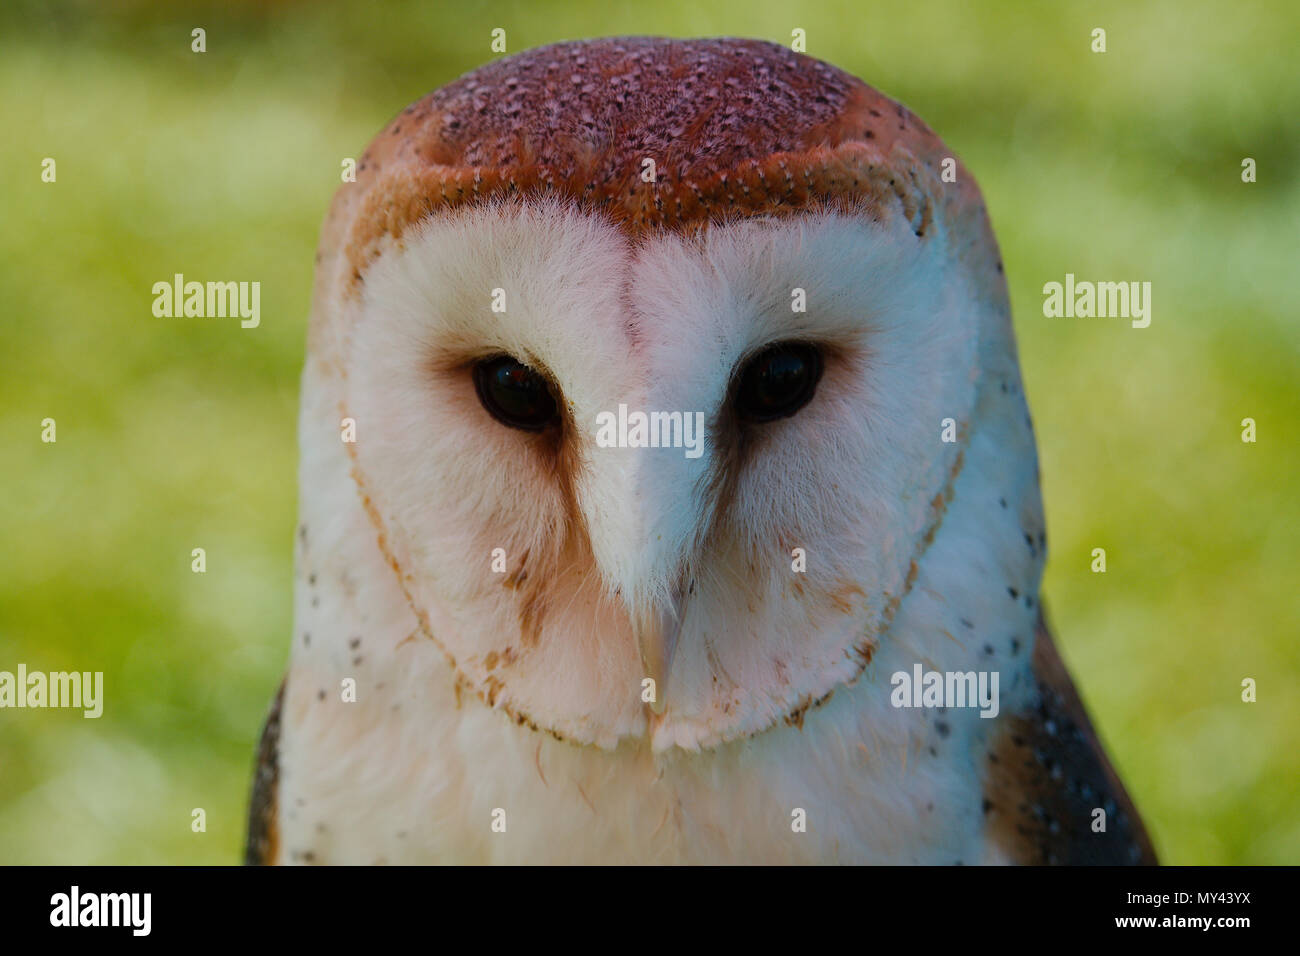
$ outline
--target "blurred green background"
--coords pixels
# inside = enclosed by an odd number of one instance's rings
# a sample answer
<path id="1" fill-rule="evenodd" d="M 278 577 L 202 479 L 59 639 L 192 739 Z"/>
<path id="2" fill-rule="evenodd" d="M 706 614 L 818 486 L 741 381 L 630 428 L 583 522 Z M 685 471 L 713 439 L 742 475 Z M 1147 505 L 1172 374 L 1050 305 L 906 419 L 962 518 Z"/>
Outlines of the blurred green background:
<path id="1" fill-rule="evenodd" d="M 289 648 L 296 493 L 296 408 L 316 234 L 341 168 L 405 104 L 491 58 L 489 31 L 505 27 L 511 52 L 554 41 L 614 34 L 745 35 L 788 43 L 795 27 L 807 30 L 808 52 L 857 74 L 918 112 L 979 178 L 1004 251 L 1029 398 L 1039 436 L 1051 555 L 1044 592 L 1064 654 L 1167 863 L 1300 863 L 1300 589 L 1296 589 L 1300 200 L 1295 170 L 1300 156 L 1300 6 L 1292 2 L 790 2 L 783 0 L 468 3 L 4 2 L 0 11 L 0 449 L 0 669 L 104 670 L 107 702 L 98 722 L 73 711 L 0 710 L 0 863 L 220 863 L 238 860 L 254 744 Z M 151 285 L 180 271 L 191 278 L 260 280 L 262 327 L 243 331 L 236 320 L 153 318 Z M 1042 286 L 1064 276 L 1153 282 L 1153 324 L 1043 318 Z M 1108 574 L 1089 573 L 1091 548 L 1107 548 Z M 1258 704 L 1240 702 L 1242 677 L 1258 680 Z M 1258 183 L 1241 183 L 1241 158 L 1257 159 Z M 193 547 L 207 549 L 207 574 L 190 573 Z M 1090 31 L 1107 29 L 1108 53 L 1091 53 Z M 1258 443 L 1239 440 L 1243 417 L 1258 421 Z M 57 419 L 57 444 L 39 441 L 43 418 Z M 192 28 L 207 29 L 207 53 L 190 52 Z M 42 158 L 57 159 L 57 183 L 40 182 Z M 191 832 L 192 808 L 207 810 L 207 833 Z"/>

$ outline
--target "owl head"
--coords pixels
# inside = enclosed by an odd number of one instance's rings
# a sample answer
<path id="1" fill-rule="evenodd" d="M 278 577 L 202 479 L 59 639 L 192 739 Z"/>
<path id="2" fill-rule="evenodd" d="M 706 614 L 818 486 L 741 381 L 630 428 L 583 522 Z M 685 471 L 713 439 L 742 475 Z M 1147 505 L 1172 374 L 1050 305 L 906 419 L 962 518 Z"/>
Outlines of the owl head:
<path id="1" fill-rule="evenodd" d="M 1008 578 L 1035 592 L 1042 558 L 1019 541 L 1026 522 L 1041 527 L 1033 438 L 1020 384 L 1001 262 L 975 181 L 913 114 L 837 68 L 764 41 L 636 38 L 557 44 L 489 63 L 403 110 L 374 141 L 332 204 L 320 244 L 303 400 L 303 507 L 318 524 L 362 508 L 374 535 L 347 544 L 396 580 L 420 640 L 434 641 L 447 655 L 447 676 L 519 722 L 582 745 L 702 749 L 793 721 L 865 672 L 922 575 L 934 597 L 974 614 L 1004 597 Z M 954 528 L 940 567 L 930 548 L 942 526 Z"/>

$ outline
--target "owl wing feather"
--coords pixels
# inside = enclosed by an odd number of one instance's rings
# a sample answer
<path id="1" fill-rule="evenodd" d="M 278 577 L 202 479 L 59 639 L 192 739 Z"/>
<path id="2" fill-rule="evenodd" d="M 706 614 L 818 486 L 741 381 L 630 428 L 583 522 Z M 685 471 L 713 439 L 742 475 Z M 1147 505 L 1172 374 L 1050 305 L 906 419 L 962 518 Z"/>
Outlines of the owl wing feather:
<path id="1" fill-rule="evenodd" d="M 1014 862 L 1030 864 L 1156 865 L 1156 854 L 1138 812 L 1108 758 L 1052 638 L 1044 613 L 1040 609 L 1031 669 L 1037 688 L 1036 705 L 1004 716 L 990 746 L 983 805 L 991 837 Z"/>
<path id="2" fill-rule="evenodd" d="M 281 683 L 270 709 L 261 734 L 251 793 L 244 861 L 245 865 L 270 865 L 276 862 L 279 838 L 276 819 L 279 783 L 279 745 L 282 708 L 287 677 Z"/>

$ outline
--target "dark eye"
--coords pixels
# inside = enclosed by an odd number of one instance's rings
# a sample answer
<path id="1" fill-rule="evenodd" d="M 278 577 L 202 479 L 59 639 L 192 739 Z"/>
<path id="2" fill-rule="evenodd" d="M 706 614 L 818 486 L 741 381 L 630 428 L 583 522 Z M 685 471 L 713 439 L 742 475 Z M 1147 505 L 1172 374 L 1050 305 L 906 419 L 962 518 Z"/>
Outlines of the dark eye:
<path id="1" fill-rule="evenodd" d="M 812 397 L 822 372 L 821 352 L 814 346 L 802 343 L 782 343 L 769 347 L 752 358 L 741 370 L 736 398 L 736 410 L 742 418 L 756 422 L 767 422 L 796 414 Z"/>
<path id="2" fill-rule="evenodd" d="M 480 361 L 475 365 L 473 373 L 478 396 L 483 405 L 498 421 L 515 428 L 534 431 L 542 430 L 557 420 L 557 407 L 546 380 L 538 372 L 509 356 L 498 356 Z"/>

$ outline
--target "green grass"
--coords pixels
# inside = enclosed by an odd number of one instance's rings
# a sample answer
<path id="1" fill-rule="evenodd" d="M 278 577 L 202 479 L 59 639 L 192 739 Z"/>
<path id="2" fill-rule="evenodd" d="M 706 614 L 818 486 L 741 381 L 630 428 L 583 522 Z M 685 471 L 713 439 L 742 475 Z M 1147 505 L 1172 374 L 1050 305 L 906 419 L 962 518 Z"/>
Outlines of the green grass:
<path id="1" fill-rule="evenodd" d="M 1300 235 L 1299 8 L 1294 3 L 914 3 L 663 2 L 627 6 L 560 3 L 359 5 L 340 2 L 196 4 L 180 15 L 166 2 L 19 3 L 0 8 L 0 93 L 7 129 L 0 146 L 0 449 L 0 668 L 104 670 L 108 704 L 98 722 L 68 711 L 0 711 L 0 862 L 235 862 L 254 742 L 288 649 L 296 494 L 296 401 L 317 230 L 341 167 L 404 104 L 490 58 L 489 30 L 506 27 L 511 51 L 558 40 L 611 34 L 750 35 L 788 43 L 793 27 L 806 29 L 810 50 L 907 103 L 943 136 L 979 178 L 1004 250 L 1029 398 L 1039 438 L 1051 553 L 1044 591 L 1064 653 L 1167 863 L 1300 863 L 1300 592 L 1296 587 L 1300 302 L 1294 286 Z M 234 320 L 157 320 L 150 314 L 152 283 L 179 271 L 196 278 L 255 278 L 262 282 L 262 327 L 244 332 Z M 1118 321 L 1043 318 L 1041 285 L 1065 275 L 1153 282 L 1153 325 L 1139 332 Z M 1107 548 L 1108 574 L 1089 573 L 1091 548 Z M 1107 28 L 1109 53 L 1089 52 L 1092 27 Z M 1241 418 L 1257 419 L 1259 443 L 1239 441 Z M 192 27 L 206 27 L 208 53 L 189 52 Z M 1240 702 L 1242 677 L 1258 680 L 1259 703 Z M 1258 160 L 1259 182 L 1240 183 L 1243 156 Z M 191 548 L 207 549 L 207 574 L 189 572 Z M 57 444 L 39 442 L 44 417 L 58 420 Z M 39 181 L 44 156 L 57 159 L 58 183 Z M 192 808 L 207 810 L 207 833 L 190 832 Z"/>

